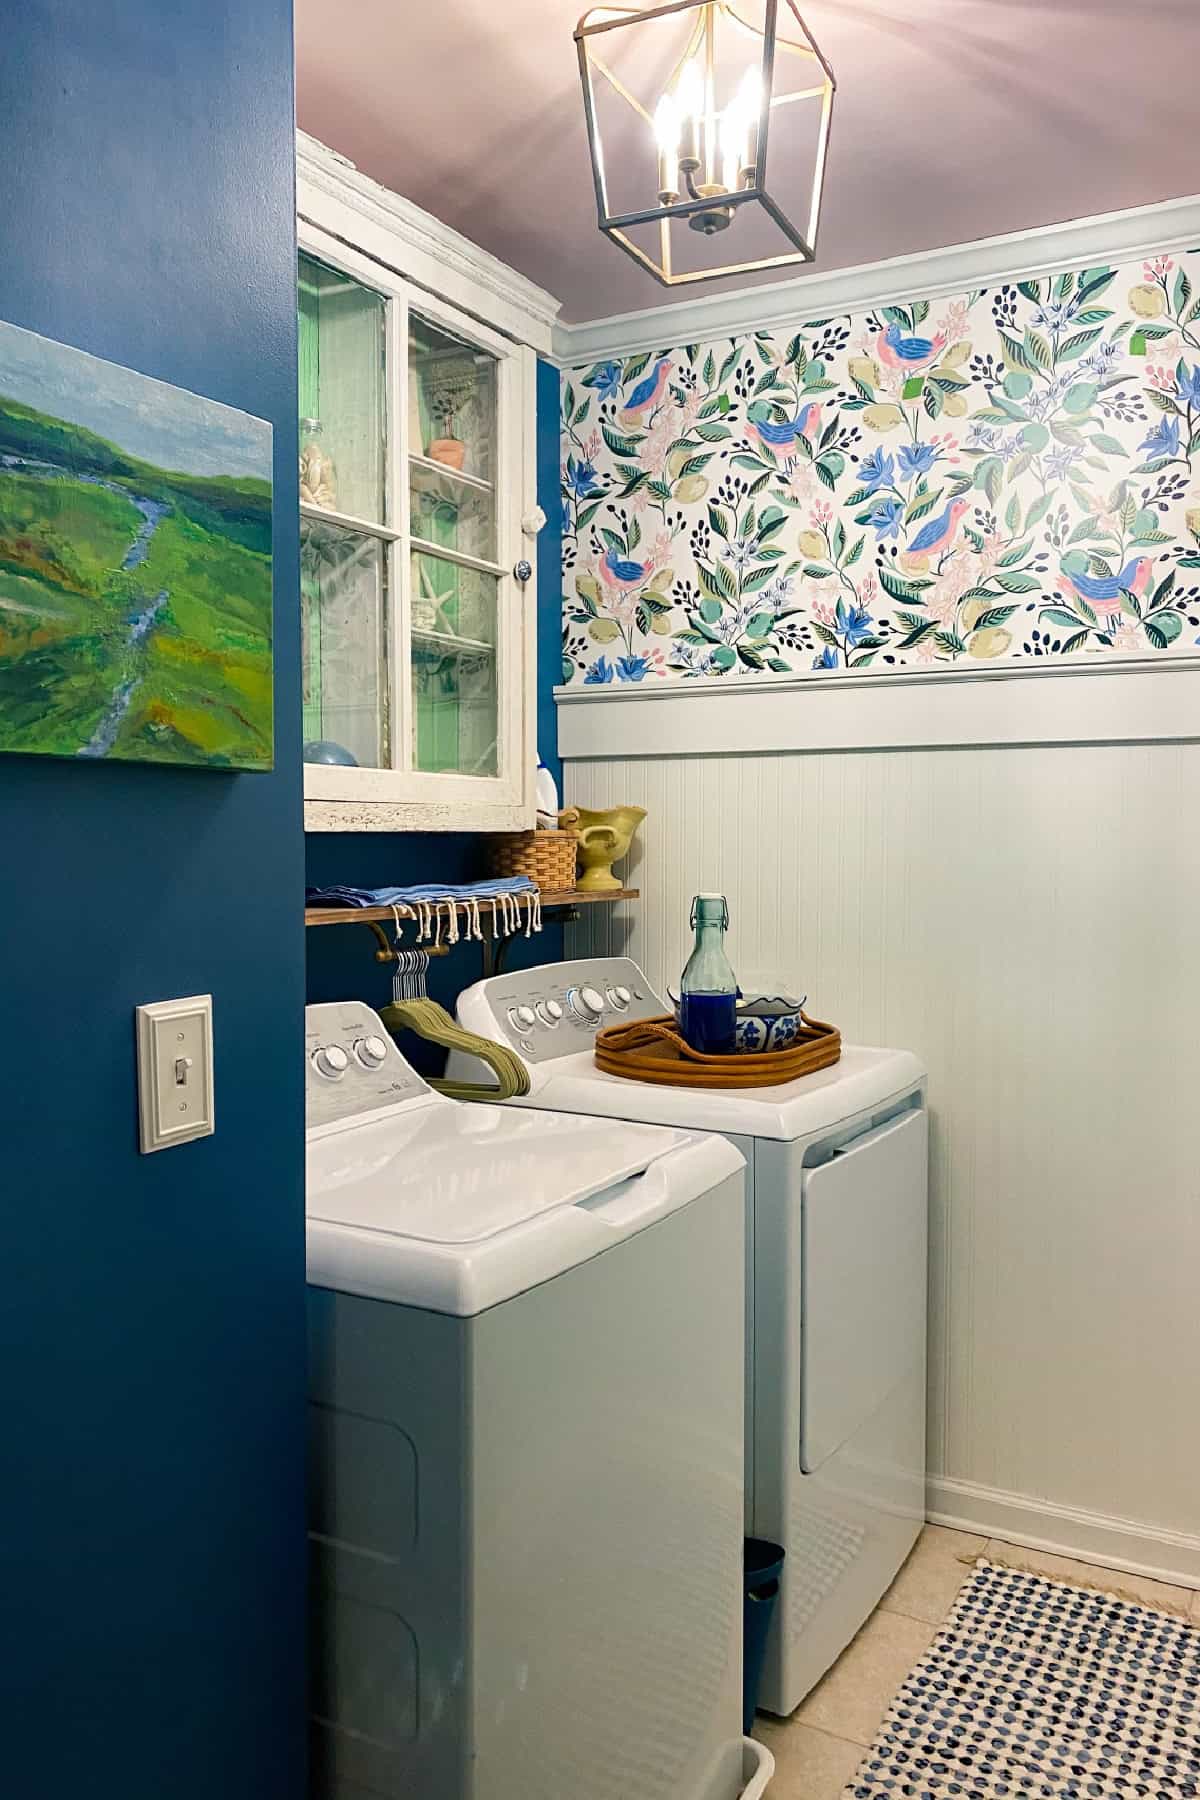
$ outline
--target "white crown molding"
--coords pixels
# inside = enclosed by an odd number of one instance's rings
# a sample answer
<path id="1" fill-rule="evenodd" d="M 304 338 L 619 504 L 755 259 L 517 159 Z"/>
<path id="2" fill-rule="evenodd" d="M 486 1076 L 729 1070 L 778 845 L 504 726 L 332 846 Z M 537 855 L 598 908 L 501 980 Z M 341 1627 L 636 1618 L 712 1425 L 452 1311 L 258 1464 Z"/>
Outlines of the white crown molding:
<path id="1" fill-rule="evenodd" d="M 1086 266 L 1095 261 L 1118 262 L 1200 246 L 1200 196 L 1188 196 L 1112 213 L 982 239 L 851 268 L 793 278 L 773 284 L 705 296 L 576 324 L 556 324 L 553 335 L 553 358 L 564 368 L 589 364 L 603 357 L 718 339 L 753 329 L 794 329 L 808 318 L 836 316 L 913 298 L 935 298 L 987 286 L 999 280 L 1026 279 Z"/>
<path id="2" fill-rule="evenodd" d="M 297 131 L 297 208 L 302 219 L 338 235 L 330 219 L 329 205 L 350 207 L 356 220 L 353 242 L 399 273 L 424 285 L 433 285 L 424 278 L 431 259 L 436 259 L 436 290 L 545 355 L 552 350 L 552 332 L 561 303 L 543 289 L 430 214 L 363 174 L 350 160 L 302 131 Z"/>
<path id="3" fill-rule="evenodd" d="M 557 687 L 559 753 L 565 759 L 587 759 L 861 750 L 1176 741 L 1200 739 L 1200 656 L 1181 655 L 1173 659 L 1075 660 L 1011 664 L 999 668 L 849 672 L 607 685 Z"/>

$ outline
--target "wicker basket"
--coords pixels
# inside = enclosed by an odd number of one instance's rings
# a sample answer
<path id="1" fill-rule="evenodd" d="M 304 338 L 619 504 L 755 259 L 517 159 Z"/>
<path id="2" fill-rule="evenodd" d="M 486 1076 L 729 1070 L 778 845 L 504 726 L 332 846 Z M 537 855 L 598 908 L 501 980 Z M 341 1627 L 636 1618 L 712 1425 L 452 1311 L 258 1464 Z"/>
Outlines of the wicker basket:
<path id="1" fill-rule="evenodd" d="M 572 892 L 576 884 L 577 835 L 572 829 L 554 831 L 540 830 L 507 834 L 493 840 L 491 851 L 492 872 L 500 876 L 523 875 L 530 877 L 542 891 Z"/>
<path id="2" fill-rule="evenodd" d="M 594 1056 L 596 1066 L 606 1073 L 654 1084 L 706 1088 L 748 1088 L 779 1085 L 836 1064 L 842 1052 L 839 1028 L 801 1014 L 803 1023 L 796 1041 L 780 1051 L 712 1056 L 694 1051 L 680 1036 L 675 1020 L 668 1015 L 603 1028 L 596 1034 Z"/>

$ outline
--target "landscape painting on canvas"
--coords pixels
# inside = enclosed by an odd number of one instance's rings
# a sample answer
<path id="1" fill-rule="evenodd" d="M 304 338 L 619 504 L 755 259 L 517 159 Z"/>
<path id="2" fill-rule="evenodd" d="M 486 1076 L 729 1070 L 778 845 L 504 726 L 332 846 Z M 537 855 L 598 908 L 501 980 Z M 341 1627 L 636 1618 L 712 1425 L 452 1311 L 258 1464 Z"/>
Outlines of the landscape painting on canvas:
<path id="1" fill-rule="evenodd" d="M 260 419 L 0 322 L 0 751 L 263 771 L 272 766 L 271 426 Z"/>

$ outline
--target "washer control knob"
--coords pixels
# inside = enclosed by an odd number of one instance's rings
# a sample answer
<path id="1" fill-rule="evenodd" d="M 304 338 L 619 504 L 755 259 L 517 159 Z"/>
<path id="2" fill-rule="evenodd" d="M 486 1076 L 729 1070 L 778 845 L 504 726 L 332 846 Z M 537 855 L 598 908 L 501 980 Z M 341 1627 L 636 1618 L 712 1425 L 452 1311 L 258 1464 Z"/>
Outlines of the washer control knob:
<path id="1" fill-rule="evenodd" d="M 357 1040 L 354 1046 L 355 1053 L 360 1063 L 369 1070 L 377 1068 L 386 1060 L 387 1046 L 382 1038 L 373 1034 L 363 1039 Z"/>
<path id="2" fill-rule="evenodd" d="M 558 1024 L 563 1019 L 563 1006 L 555 1000 L 543 1001 L 539 1006 L 538 1011 L 544 1023 L 553 1026 Z"/>
<path id="3" fill-rule="evenodd" d="M 340 1080 L 349 1066 L 349 1059 L 345 1051 L 339 1045 L 331 1045 L 318 1048 L 313 1057 L 313 1064 L 319 1074 L 330 1080 Z"/>
<path id="4" fill-rule="evenodd" d="M 536 1024 L 536 1015 L 534 1009 L 525 1004 L 516 1008 L 516 1018 L 520 1027 L 527 1031 Z"/>
<path id="5" fill-rule="evenodd" d="M 597 1017 L 603 1013 L 605 1003 L 602 995 L 595 987 L 588 985 L 579 990 L 579 1000 L 586 1015 Z"/>
<path id="6" fill-rule="evenodd" d="M 607 996 L 609 1003 L 620 1010 L 624 1010 L 629 1006 L 631 999 L 630 991 L 626 987 L 618 986 L 607 989 Z"/>

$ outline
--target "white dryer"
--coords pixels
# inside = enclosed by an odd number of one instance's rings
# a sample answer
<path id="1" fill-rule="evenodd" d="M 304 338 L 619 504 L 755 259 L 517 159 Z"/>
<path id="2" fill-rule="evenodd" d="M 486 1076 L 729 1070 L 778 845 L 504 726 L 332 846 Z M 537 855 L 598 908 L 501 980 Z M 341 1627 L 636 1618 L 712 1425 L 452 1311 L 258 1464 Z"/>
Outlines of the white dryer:
<path id="1" fill-rule="evenodd" d="M 791 1713 L 869 1615 L 914 1543 L 925 1515 L 927 1135 L 923 1069 L 910 1052 L 846 1046 L 836 1067 L 777 1087 L 723 1092 L 648 1085 L 604 1074 L 595 1067 L 591 1042 L 599 1025 L 661 1014 L 669 1009 L 636 963 L 621 957 L 597 957 L 495 976 L 463 992 L 457 1013 L 462 1026 L 515 1047 L 531 1068 L 531 1093 L 513 1105 L 722 1133 L 746 1157 L 746 1533 L 780 1543 L 787 1553 L 758 1699 L 765 1711 Z M 480 1063 L 456 1056 L 451 1072 L 487 1080 Z"/>
<path id="2" fill-rule="evenodd" d="M 455 1103 L 431 1091 L 402 1057 L 370 1008 L 350 1002 L 307 1008 L 307 1250 L 309 1341 L 312 1796 L 317 1800 L 721 1800 L 765 1787 L 771 1758 L 741 1738 L 742 1296 L 727 1279 L 744 1252 L 742 1158 L 725 1142 L 675 1130 Z"/>

